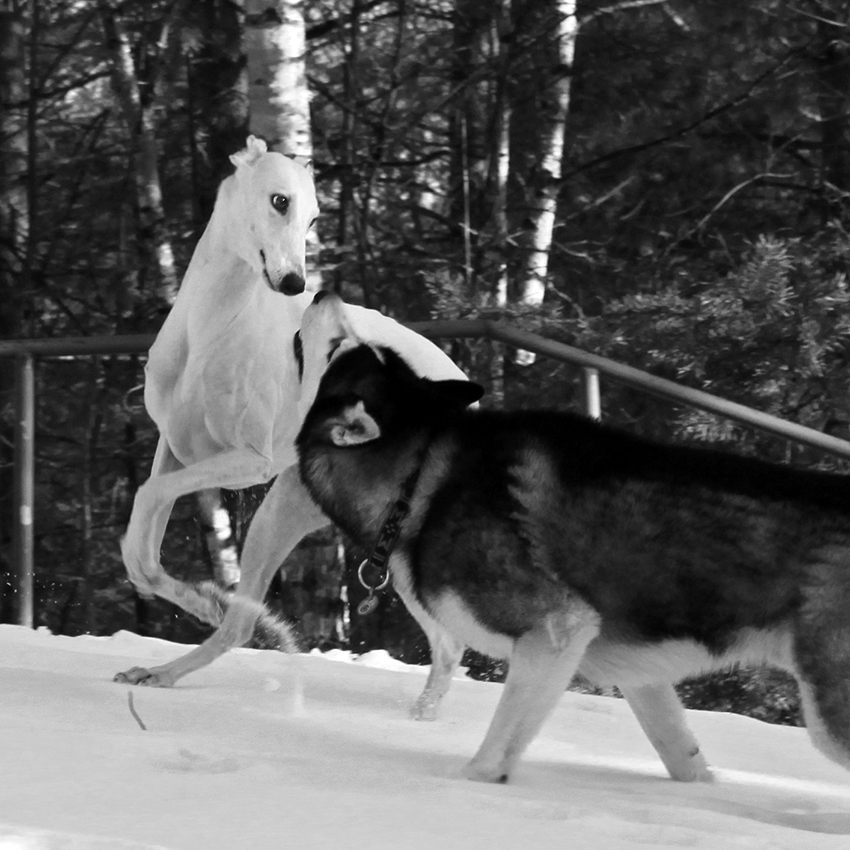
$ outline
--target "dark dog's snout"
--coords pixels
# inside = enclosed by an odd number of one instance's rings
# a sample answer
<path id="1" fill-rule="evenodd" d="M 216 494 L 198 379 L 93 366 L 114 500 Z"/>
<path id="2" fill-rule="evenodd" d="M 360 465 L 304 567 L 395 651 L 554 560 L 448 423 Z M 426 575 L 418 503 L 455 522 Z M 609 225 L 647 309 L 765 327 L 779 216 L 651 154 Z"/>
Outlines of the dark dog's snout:
<path id="1" fill-rule="evenodd" d="M 323 289 L 323 290 L 318 291 L 315 295 L 313 300 L 313 304 L 317 304 L 321 302 L 324 298 L 330 294 L 330 290 Z"/>
<path id="2" fill-rule="evenodd" d="M 304 292 L 306 284 L 303 276 L 295 272 L 289 272 L 282 277 L 279 287 L 279 291 L 283 294 L 288 295 L 295 295 Z"/>

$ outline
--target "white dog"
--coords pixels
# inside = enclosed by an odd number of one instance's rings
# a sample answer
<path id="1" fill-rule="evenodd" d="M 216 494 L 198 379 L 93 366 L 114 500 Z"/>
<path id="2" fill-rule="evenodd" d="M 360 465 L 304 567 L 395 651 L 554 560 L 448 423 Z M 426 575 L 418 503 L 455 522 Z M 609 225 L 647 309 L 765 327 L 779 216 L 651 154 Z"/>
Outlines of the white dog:
<path id="1" fill-rule="evenodd" d="M 140 592 L 164 598 L 219 628 L 204 644 L 165 665 L 149 669 L 136 667 L 115 676 L 117 681 L 165 687 L 248 640 L 263 609 L 260 603 L 274 574 L 290 551 L 305 535 L 330 523 L 303 488 L 297 469 L 294 441 L 300 427 L 300 374 L 293 341 L 312 295 L 304 292 L 305 239 L 319 211 L 310 169 L 280 154 L 268 152 L 263 142 L 250 136 L 244 150 L 230 157 L 237 171 L 223 181 L 210 222 L 196 248 L 175 303 L 151 349 L 146 371 L 145 404 L 161 434 L 149 480 L 139 489 L 121 550 L 129 577 Z M 254 517 L 243 547 L 240 584 L 221 621 L 221 596 L 211 585 L 193 586 L 165 573 L 158 558 L 169 515 L 177 498 L 207 488 L 239 489 L 268 481 L 276 475 L 275 482 Z M 361 338 L 394 348 L 423 376 L 435 378 L 464 377 L 448 357 L 432 343 L 375 311 L 347 306 L 347 314 Z M 464 648 L 432 629 L 430 618 L 419 616 L 432 645 L 432 673 L 414 711 L 417 717 L 432 717 Z M 304 363 L 304 376 L 312 381 L 327 364 Z"/>

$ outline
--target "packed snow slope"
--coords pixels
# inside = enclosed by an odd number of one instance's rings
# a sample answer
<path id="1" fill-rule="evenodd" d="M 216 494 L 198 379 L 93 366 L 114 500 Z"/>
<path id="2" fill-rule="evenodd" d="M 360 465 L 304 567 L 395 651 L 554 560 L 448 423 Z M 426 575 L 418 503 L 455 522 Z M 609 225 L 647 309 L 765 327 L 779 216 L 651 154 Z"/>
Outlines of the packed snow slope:
<path id="1" fill-rule="evenodd" d="M 279 850 L 286 847 L 301 850 L 501 850 L 622 850 L 629 848 L 704 848 L 708 850 L 848 850 L 850 846 L 850 775 L 815 752 L 803 731 L 726 714 L 689 712 L 691 723 L 716 773 L 713 784 L 686 785 L 670 781 L 623 700 L 567 693 L 507 785 L 482 785 L 459 778 L 459 770 L 481 742 L 502 686 L 457 678 L 436 723 L 414 722 L 406 713 L 424 683 L 423 669 L 404 666 L 378 651 L 353 661 L 345 654 L 286 656 L 268 651 L 238 650 L 166 691 L 113 684 L 112 674 L 135 664 L 154 665 L 185 651 L 186 647 L 122 632 L 110 637 L 63 637 L 13 626 L 0 626 L 0 850 Z"/>

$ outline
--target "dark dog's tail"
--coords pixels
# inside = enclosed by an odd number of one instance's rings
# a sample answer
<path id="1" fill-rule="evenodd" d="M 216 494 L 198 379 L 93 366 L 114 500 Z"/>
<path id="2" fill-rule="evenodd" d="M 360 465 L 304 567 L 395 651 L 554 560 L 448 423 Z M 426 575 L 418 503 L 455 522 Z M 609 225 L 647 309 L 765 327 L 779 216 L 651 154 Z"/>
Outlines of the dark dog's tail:
<path id="1" fill-rule="evenodd" d="M 290 654 L 299 652 L 300 648 L 293 628 L 285 621 L 274 614 L 263 604 L 238 595 L 238 593 L 226 591 L 211 580 L 194 585 L 196 592 L 209 604 L 210 612 L 209 622 L 216 627 L 220 625 L 227 610 L 235 607 L 239 609 L 243 620 L 254 622 L 254 638 L 263 648 L 274 649 Z"/>

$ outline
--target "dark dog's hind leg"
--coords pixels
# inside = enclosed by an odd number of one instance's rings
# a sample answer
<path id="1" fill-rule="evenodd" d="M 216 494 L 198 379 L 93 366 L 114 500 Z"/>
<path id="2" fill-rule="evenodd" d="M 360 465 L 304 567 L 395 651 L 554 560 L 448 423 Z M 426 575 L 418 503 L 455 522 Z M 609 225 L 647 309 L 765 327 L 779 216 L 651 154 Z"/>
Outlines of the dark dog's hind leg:
<path id="1" fill-rule="evenodd" d="M 810 588 L 797 620 L 794 639 L 795 674 L 800 685 L 806 726 L 813 743 L 828 757 L 850 770 L 850 565 L 843 563 L 822 566 L 824 572 L 814 589 Z"/>

